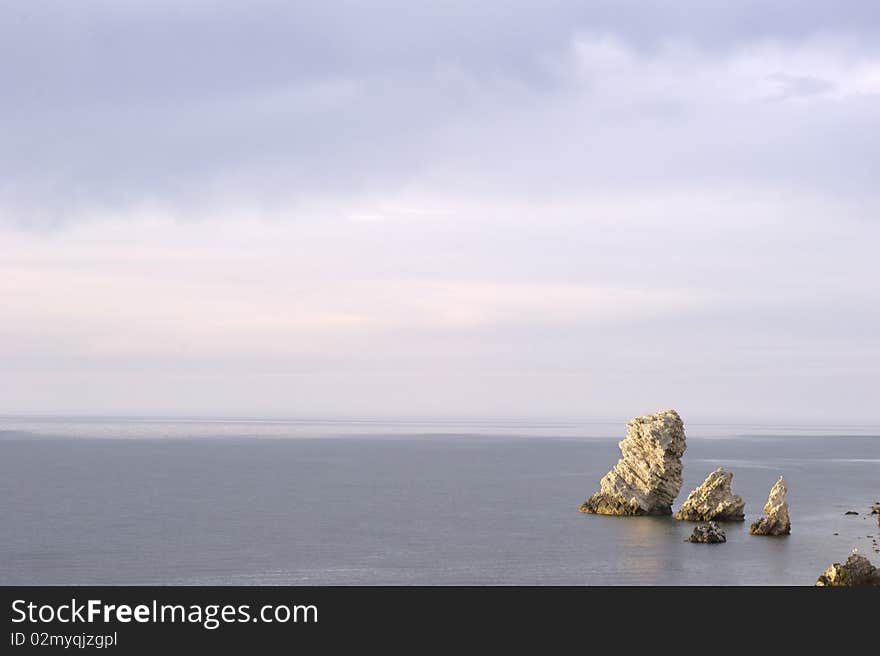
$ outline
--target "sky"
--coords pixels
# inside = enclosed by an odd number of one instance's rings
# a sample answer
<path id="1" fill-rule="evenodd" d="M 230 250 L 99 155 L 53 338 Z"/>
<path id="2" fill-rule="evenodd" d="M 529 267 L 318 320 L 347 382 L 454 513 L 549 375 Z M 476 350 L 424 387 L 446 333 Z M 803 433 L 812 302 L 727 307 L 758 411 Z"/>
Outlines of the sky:
<path id="1" fill-rule="evenodd" d="M 264 416 L 620 418 L 674 406 L 686 420 L 880 423 L 880 184 L 880 13 L 873 2 L 625 2 L 377 0 L 373 2 L 11 1 L 0 28 L 0 413 Z"/>

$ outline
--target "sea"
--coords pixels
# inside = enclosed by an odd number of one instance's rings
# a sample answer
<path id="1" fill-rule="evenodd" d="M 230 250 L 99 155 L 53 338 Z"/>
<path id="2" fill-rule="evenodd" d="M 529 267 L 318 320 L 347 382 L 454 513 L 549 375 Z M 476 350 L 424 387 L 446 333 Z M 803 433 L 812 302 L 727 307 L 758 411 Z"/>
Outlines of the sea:
<path id="1" fill-rule="evenodd" d="M 746 501 L 746 522 L 723 523 L 728 542 L 711 546 L 684 542 L 695 525 L 665 517 L 607 517 L 578 513 L 579 504 L 597 489 L 601 477 L 616 463 L 625 427 L 623 421 L 406 420 L 105 418 L 0 416 L 0 584 L 217 585 L 811 585 L 832 562 L 842 562 L 855 549 L 880 565 L 880 529 L 869 507 L 880 500 L 880 426 L 834 426 L 771 424 L 688 424 L 683 487 L 674 508 L 717 466 L 734 472 L 733 491 Z M 771 486 L 784 474 L 793 521 L 790 537 L 749 536 L 748 525 L 759 517 Z"/>

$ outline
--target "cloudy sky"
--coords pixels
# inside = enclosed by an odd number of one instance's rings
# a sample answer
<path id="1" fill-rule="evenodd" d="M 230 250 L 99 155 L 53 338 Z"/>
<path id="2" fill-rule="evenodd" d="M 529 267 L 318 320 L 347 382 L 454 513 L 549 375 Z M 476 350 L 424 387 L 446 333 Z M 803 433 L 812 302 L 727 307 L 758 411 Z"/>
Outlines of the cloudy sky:
<path id="1" fill-rule="evenodd" d="M 3 2 L 0 45 L 0 413 L 406 416 L 623 417 L 671 406 L 696 419 L 880 421 L 880 13 L 873 2 L 623 2 L 378 0 L 370 2 L 37 1 Z"/>

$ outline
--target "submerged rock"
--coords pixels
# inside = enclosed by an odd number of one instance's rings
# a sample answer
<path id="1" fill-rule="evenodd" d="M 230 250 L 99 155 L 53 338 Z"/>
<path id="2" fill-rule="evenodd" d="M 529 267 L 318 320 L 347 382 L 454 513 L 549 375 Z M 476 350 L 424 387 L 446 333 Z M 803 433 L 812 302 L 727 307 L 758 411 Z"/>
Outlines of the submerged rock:
<path id="1" fill-rule="evenodd" d="M 718 468 L 709 474 L 703 483 L 691 492 L 674 519 L 686 521 L 740 521 L 744 520 L 744 503 L 741 497 L 732 494 L 731 485 L 733 474 L 726 471 L 722 468 Z"/>
<path id="2" fill-rule="evenodd" d="M 702 524 L 695 527 L 692 534 L 687 538 L 686 542 L 697 543 L 722 543 L 726 542 L 726 536 L 719 526 L 713 520 L 706 524 Z"/>
<path id="3" fill-rule="evenodd" d="M 600 489 L 580 506 L 580 512 L 610 515 L 670 515 L 672 503 L 678 494 L 682 484 L 682 469 L 681 458 L 686 448 L 684 426 L 676 410 L 667 410 L 655 414 L 632 419 L 627 425 L 627 435 L 619 444 L 622 456 L 616 465 L 600 480 Z"/>
<path id="4" fill-rule="evenodd" d="M 853 553 L 848 558 L 845 564 L 833 563 L 818 579 L 815 586 L 880 586 L 880 570 L 873 566 L 867 558 L 857 553 Z"/>
<path id="5" fill-rule="evenodd" d="M 787 491 L 783 476 L 776 483 L 771 489 L 767 502 L 763 508 L 765 516 L 751 525 L 749 532 L 754 535 L 780 536 L 790 534 L 790 518 L 788 505 L 784 498 Z"/>

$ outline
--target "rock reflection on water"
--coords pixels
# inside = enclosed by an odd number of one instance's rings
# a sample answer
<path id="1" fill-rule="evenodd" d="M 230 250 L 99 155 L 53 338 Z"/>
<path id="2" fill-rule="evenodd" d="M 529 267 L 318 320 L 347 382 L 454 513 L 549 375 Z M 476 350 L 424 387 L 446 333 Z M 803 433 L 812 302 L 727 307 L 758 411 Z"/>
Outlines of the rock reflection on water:
<path id="1" fill-rule="evenodd" d="M 669 578 L 684 573 L 686 551 L 678 543 L 683 541 L 692 526 L 686 531 L 680 530 L 680 522 L 676 522 L 670 517 L 629 517 L 619 519 L 615 528 L 618 539 L 620 570 L 626 573 L 627 580 L 620 582 L 632 585 L 646 585 L 669 584 Z"/>

